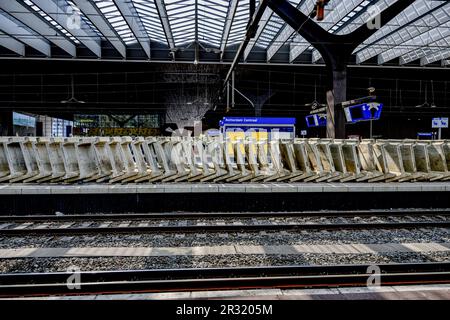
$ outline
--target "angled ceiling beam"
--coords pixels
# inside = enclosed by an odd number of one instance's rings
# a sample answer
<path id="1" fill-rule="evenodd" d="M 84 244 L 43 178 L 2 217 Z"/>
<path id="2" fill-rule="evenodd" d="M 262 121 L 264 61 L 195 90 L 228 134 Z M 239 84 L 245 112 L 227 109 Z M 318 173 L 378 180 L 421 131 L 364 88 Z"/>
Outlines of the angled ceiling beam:
<path id="1" fill-rule="evenodd" d="M 165 4 L 162 0 L 155 0 L 155 2 L 159 17 L 163 27 L 164 32 L 166 36 L 167 42 L 169 46 L 170 50 L 175 48 L 175 43 L 168 16 Z"/>
<path id="2" fill-rule="evenodd" d="M 359 25 L 367 22 L 368 19 L 363 20 L 359 19 L 361 15 L 364 16 L 364 15 L 373 3 L 377 4 L 377 0 L 365 1 L 354 0 L 348 1 L 341 2 L 339 6 L 332 12 L 331 25 L 327 26 L 327 30 L 332 30 L 337 27 L 339 23 L 343 25 L 337 29 L 343 29 L 350 25 L 354 24 Z M 321 57 L 321 53 L 316 50 L 313 50 L 312 55 L 312 63 L 316 63 Z M 353 16 L 349 15 L 353 12 Z M 359 11 L 355 12 L 356 8 Z"/>
<path id="3" fill-rule="evenodd" d="M 67 7 L 59 7 L 57 0 L 35 0 L 34 3 L 43 11 L 75 37 L 98 57 L 101 58 L 101 51 L 100 38 L 94 36 L 86 31 L 88 27 L 81 26 L 80 28 L 74 28 L 71 24 L 72 18 L 67 12 Z"/>
<path id="4" fill-rule="evenodd" d="M 443 49 L 445 50 L 441 50 L 428 55 L 421 58 L 420 63 L 421 66 L 425 66 L 425 65 L 433 63 L 440 60 L 445 61 L 450 58 L 450 49 Z"/>
<path id="5" fill-rule="evenodd" d="M 140 20 L 137 13 L 132 4 L 130 0 L 113 0 L 130 29 L 146 54 L 148 58 L 151 58 L 150 47 L 150 40 L 147 35 L 141 21 Z"/>
<path id="6" fill-rule="evenodd" d="M 231 0 L 227 14 L 222 36 L 220 48 L 221 51 L 220 58 L 222 61 L 225 51 L 231 29 L 232 24 L 234 20 L 234 18 L 239 0 Z"/>
<path id="7" fill-rule="evenodd" d="M 404 40 L 398 45 L 385 51 L 378 56 L 378 64 L 383 64 L 389 61 L 422 47 L 427 46 L 432 43 L 439 40 L 450 36 L 450 22 L 447 22 L 440 26 L 429 29 L 425 27 L 428 31 L 417 34 L 412 35 L 408 34 L 407 38 L 410 37 L 409 40 Z M 450 21 L 450 16 L 448 19 Z"/>
<path id="8" fill-rule="evenodd" d="M 298 34 L 291 43 L 290 48 L 290 62 L 292 62 L 307 49 L 310 47 L 310 44 L 306 41 Z M 347 34 L 352 32 L 368 20 L 368 14 L 363 13 L 359 15 L 355 18 L 351 20 L 350 19 L 351 23 L 344 24 L 341 30 L 340 30 L 335 34 Z M 337 10 L 337 8 L 332 11 L 331 16 L 336 25 L 346 14 L 351 13 L 344 8 Z M 389 0 L 384 0 L 380 1 L 376 0 L 371 0 L 376 3 L 381 12 L 382 11 L 387 8 Z M 351 1 L 342 1 L 340 5 L 347 3 L 348 4 L 354 5 L 355 1 L 353 0 Z M 326 19 L 324 23 L 317 23 L 320 24 L 325 24 L 328 26 L 327 30 L 331 28 L 332 29 L 333 25 L 328 25 Z M 341 14 L 340 10 L 345 10 L 345 15 Z M 320 57 L 321 55 L 317 50 L 312 51 L 317 53 Z"/>
<path id="9" fill-rule="evenodd" d="M 4 14 L 0 12 L 0 30 L 10 35 L 40 52 L 49 57 L 51 56 L 51 47 L 49 43 L 45 40 L 39 36 L 31 32 L 16 22 L 10 19 Z"/>
<path id="10" fill-rule="evenodd" d="M 255 45 L 259 37 L 265 28 L 266 26 L 273 14 L 273 11 L 268 8 L 266 8 L 262 16 L 254 37 L 251 39 L 245 49 L 243 57 L 245 61 L 253 48 Z"/>
<path id="11" fill-rule="evenodd" d="M 334 31 L 333 27 L 337 28 L 339 22 L 343 26 L 349 23 L 353 18 L 349 16 L 353 11 L 353 17 L 357 14 L 354 10 L 358 9 L 358 13 L 370 6 L 373 1 L 355 0 L 341 1 L 336 7 L 327 17 L 322 24 L 328 31 Z M 314 63 L 318 61 L 321 57 L 320 53 L 316 50 L 313 50 L 312 57 L 312 62 Z"/>
<path id="12" fill-rule="evenodd" d="M 25 45 L 21 42 L 6 34 L 0 31 L 0 46 L 2 46 L 16 53 L 21 56 L 25 56 Z"/>
<path id="13" fill-rule="evenodd" d="M 89 0 L 72 0 L 75 4 L 103 35 L 124 58 L 126 58 L 126 46 L 122 41 L 120 37 L 109 23 L 101 12 L 96 5 Z"/>
<path id="14" fill-rule="evenodd" d="M 403 65 L 432 54 L 437 51 L 439 52 L 445 49 L 450 48 L 450 38 L 447 31 L 445 36 L 436 41 L 430 43 L 423 47 L 414 50 L 400 57 L 400 65 Z"/>
<path id="15" fill-rule="evenodd" d="M 54 44 L 68 53 L 75 58 L 76 55 L 76 46 L 64 36 L 53 28 L 47 23 L 42 19 L 36 15 L 34 11 L 28 6 L 23 4 L 16 0 L 11 0 L 7 1 L 0 1 L 0 8 L 8 13 L 20 21 L 31 29 L 38 33 L 50 41 Z"/>
<path id="16" fill-rule="evenodd" d="M 427 29 L 425 25 L 422 21 L 430 18 L 435 11 L 443 7 L 445 3 L 437 1 L 418 0 L 411 5 L 409 14 L 402 12 L 396 17 L 392 21 L 389 25 L 383 27 L 363 44 L 357 47 L 356 51 L 356 59 L 357 63 L 361 63 L 378 55 L 391 47 L 393 43 L 401 43 L 408 40 L 402 40 L 406 33 L 419 34 Z M 419 26 L 414 25 L 419 23 Z"/>

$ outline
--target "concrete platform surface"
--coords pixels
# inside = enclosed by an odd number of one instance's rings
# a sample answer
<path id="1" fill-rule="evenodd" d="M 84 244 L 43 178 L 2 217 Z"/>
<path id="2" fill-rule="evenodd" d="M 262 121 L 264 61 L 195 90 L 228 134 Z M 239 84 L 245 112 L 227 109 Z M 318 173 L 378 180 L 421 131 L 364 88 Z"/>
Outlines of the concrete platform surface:
<path id="1" fill-rule="evenodd" d="M 421 285 L 399 286 L 365 287 L 336 288 L 328 289 L 274 289 L 252 290 L 236 290 L 193 292 L 174 292 L 130 294 L 100 295 L 68 296 L 59 296 L 28 298 L 24 298 L 24 300 L 125 300 L 166 300 L 219 299 L 258 300 L 424 300 L 450 300 L 450 284 L 442 284 L 440 285 Z"/>
<path id="2" fill-rule="evenodd" d="M 4 259 L 9 258 L 19 258 L 70 257 L 126 257 L 145 256 L 149 257 L 164 256 L 193 256 L 216 255 L 230 255 L 243 254 L 250 255 L 279 254 L 283 255 L 292 254 L 316 253 L 317 254 L 363 254 L 378 253 L 401 252 L 450 252 L 450 243 L 394 243 L 392 244 L 347 244 L 325 245 L 290 245 L 268 246 L 241 246 L 237 245 L 223 246 L 183 247 L 86 247 L 60 248 L 29 248 L 7 249 L 0 249 L 0 258 Z"/>
<path id="3" fill-rule="evenodd" d="M 275 192 L 282 193 L 311 193 L 334 192 L 446 192 L 450 191 L 450 181 L 448 182 L 426 182 L 404 183 L 284 183 L 262 183 L 216 184 L 200 183 L 196 184 L 190 183 L 169 183 L 147 184 L 125 184 L 121 185 L 101 184 L 58 185 L 48 185 L 42 184 L 38 185 L 24 184 L 0 184 L 0 195 L 15 194 L 107 194 L 121 193 L 130 194 L 155 193 L 267 193 L 271 193 Z"/>

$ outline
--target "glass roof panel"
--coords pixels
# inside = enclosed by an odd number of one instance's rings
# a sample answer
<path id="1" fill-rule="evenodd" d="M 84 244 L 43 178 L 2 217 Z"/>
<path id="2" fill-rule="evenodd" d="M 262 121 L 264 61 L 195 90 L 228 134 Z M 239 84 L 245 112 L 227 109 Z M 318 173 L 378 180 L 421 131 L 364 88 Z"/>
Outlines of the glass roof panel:
<path id="1" fill-rule="evenodd" d="M 169 22 L 172 28 L 172 31 L 175 44 L 177 46 L 190 42 L 194 41 L 195 37 L 195 32 L 187 34 L 184 30 L 195 30 L 195 0 L 186 0 L 182 1 L 178 0 L 165 0 L 164 2 L 166 6 Z"/>
<path id="2" fill-rule="evenodd" d="M 80 44 L 80 41 L 75 37 L 72 34 L 59 24 L 52 18 L 46 13 L 37 6 L 30 0 L 25 0 L 24 3 L 30 7 L 53 26 L 55 28 L 76 44 Z"/>
<path id="3" fill-rule="evenodd" d="M 222 34 L 225 24 L 228 11 L 229 1 L 227 0 L 198 0 L 198 25 L 199 31 L 198 36 L 198 40 L 205 43 L 208 43 L 215 47 L 220 47 L 221 42 L 222 38 Z"/>
<path id="4" fill-rule="evenodd" d="M 104 15 L 111 25 L 117 32 L 123 41 L 128 44 L 136 43 L 137 41 L 134 35 L 118 9 L 114 2 L 110 0 L 94 0 L 96 5 Z"/>
<path id="5" fill-rule="evenodd" d="M 86 32 L 93 34 L 93 35 L 101 38 L 104 39 L 104 38 L 102 34 L 92 23 L 83 13 L 73 2 L 69 0 L 65 0 L 67 4 L 72 10 L 80 15 L 82 22 L 84 22 L 88 27 L 89 28 L 84 28 Z M 58 5 L 60 5 L 60 2 L 65 1 L 63 0 L 59 0 Z"/>
<path id="6" fill-rule="evenodd" d="M 243 39 L 245 35 L 246 29 L 247 24 L 249 19 L 249 0 L 240 0 L 235 15 L 233 22 L 231 26 L 229 37 L 227 42 L 227 46 L 228 46 L 240 43 Z"/>
<path id="7" fill-rule="evenodd" d="M 270 18 L 266 25 L 265 29 L 264 29 L 256 43 L 256 46 L 267 48 L 272 42 L 278 34 L 285 23 L 279 16 L 274 13 Z M 290 0 L 289 2 L 296 8 L 302 0 Z"/>
<path id="8" fill-rule="evenodd" d="M 133 0 L 134 6 L 142 22 L 147 33 L 152 40 L 164 43 L 167 43 L 167 41 L 161 21 L 154 0 Z"/>

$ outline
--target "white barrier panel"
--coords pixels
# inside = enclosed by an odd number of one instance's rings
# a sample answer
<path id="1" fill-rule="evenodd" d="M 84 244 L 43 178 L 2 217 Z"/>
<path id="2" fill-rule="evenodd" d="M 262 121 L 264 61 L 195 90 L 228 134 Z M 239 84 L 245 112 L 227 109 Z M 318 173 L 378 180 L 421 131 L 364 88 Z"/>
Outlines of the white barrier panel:
<path id="1" fill-rule="evenodd" d="M 107 182 L 111 183 L 192 182 L 261 182 L 276 181 L 280 182 L 311 181 L 370 182 L 445 181 L 450 180 L 450 141 L 384 140 L 372 140 L 302 139 L 276 141 L 250 140 L 222 141 L 221 137 L 201 139 L 193 137 L 165 137 L 57 138 L 11 137 L 1 137 L 0 142 L 0 182 L 13 183 L 40 183 Z"/>
<path id="2" fill-rule="evenodd" d="M 283 162 L 281 153 L 280 148 L 280 140 L 269 141 L 267 146 L 268 150 L 268 160 L 271 164 L 272 170 L 275 171 L 273 175 L 265 179 L 265 181 L 283 181 L 283 180 L 291 177 L 291 172 L 283 166 Z"/>
<path id="3" fill-rule="evenodd" d="M 439 175 L 439 180 L 445 180 L 449 178 L 450 174 L 447 168 L 447 163 L 443 146 L 444 146 L 444 142 L 440 141 L 438 142 L 434 142 L 429 144 L 427 150 L 428 148 L 428 156 L 430 160 L 430 167 L 432 171 Z M 432 180 L 438 180 L 437 179 Z"/>
<path id="4" fill-rule="evenodd" d="M 321 163 L 323 171 L 328 173 L 328 175 L 324 177 L 320 178 L 316 180 L 317 182 L 326 181 L 330 182 L 338 180 L 345 177 L 345 172 L 336 170 L 335 163 L 332 152 L 330 147 L 331 141 L 328 139 L 320 139 L 317 144 L 317 149 Z M 336 153 L 336 157 L 342 157 L 342 156 Z"/>
<path id="5" fill-rule="evenodd" d="M 0 137 L 0 181 L 4 181 L 9 179 L 8 178 L 4 178 L 9 176 L 10 175 L 10 171 L 8 158 L 6 148 L 6 144 L 8 140 L 8 138 L 4 138 Z"/>
<path id="6" fill-rule="evenodd" d="M 28 169 L 25 157 L 28 156 L 24 152 L 22 143 L 24 138 L 16 137 L 11 137 L 5 144 L 6 157 L 8 162 L 10 174 L 0 180 L 1 181 L 9 180 L 9 182 L 19 182 L 27 178 Z"/>
<path id="7" fill-rule="evenodd" d="M 63 178 L 64 182 L 74 182 L 80 179 L 80 172 L 76 147 L 77 141 L 78 143 L 79 138 L 66 138 L 62 144 L 62 150 L 64 163 L 66 174 Z"/>
<path id="8" fill-rule="evenodd" d="M 236 160 L 234 149 L 234 144 L 227 140 L 222 143 L 223 160 L 224 162 L 224 168 L 227 173 L 221 177 L 214 180 L 217 182 L 224 181 L 228 182 L 236 180 L 240 178 L 241 176 Z"/>
<path id="9" fill-rule="evenodd" d="M 313 172 L 316 174 L 304 180 L 305 182 L 312 181 L 316 181 L 316 182 L 325 180 L 330 177 L 331 171 L 326 171 L 322 164 L 322 160 L 320 152 L 318 148 L 318 139 L 314 139 L 306 144 L 306 150 Z"/>
<path id="10" fill-rule="evenodd" d="M 151 139 L 150 139 L 154 152 L 156 160 L 163 173 L 163 177 L 162 177 L 161 181 L 165 182 L 168 181 L 175 179 L 176 171 L 172 169 L 169 165 L 169 163 L 163 146 L 163 142 L 165 142 L 168 140 L 161 141 L 155 138 Z"/>
<path id="11" fill-rule="evenodd" d="M 246 168 L 246 154 L 244 142 L 240 139 L 236 140 L 238 141 L 233 142 L 233 149 L 235 156 L 236 162 L 238 169 L 240 172 L 239 177 L 238 175 L 236 179 L 233 178 L 226 181 L 236 181 L 243 182 L 248 180 L 252 178 L 252 172 Z"/>
<path id="12" fill-rule="evenodd" d="M 194 146 L 193 142 L 191 137 L 184 137 L 181 142 L 181 146 L 182 148 L 181 153 L 184 154 L 184 161 L 186 162 L 187 166 L 188 173 L 187 180 L 191 182 L 198 181 L 203 177 L 202 168 L 203 165 L 201 156 L 200 155 Z"/>
<path id="13" fill-rule="evenodd" d="M 150 171 L 148 176 L 141 177 L 135 180 L 137 182 L 151 182 L 158 181 L 164 178 L 164 172 L 158 163 L 155 150 L 153 146 L 154 139 L 149 138 L 145 139 L 142 139 L 142 143 L 139 144 L 142 149 L 149 172 Z"/>
<path id="14" fill-rule="evenodd" d="M 95 180 L 101 177 L 99 166 L 95 152 L 94 143 L 96 138 L 87 138 L 85 139 L 81 139 L 76 145 L 76 152 L 78 159 L 79 170 L 80 174 L 79 178 L 87 182 Z"/>
<path id="15" fill-rule="evenodd" d="M 414 152 L 414 141 L 406 141 L 400 144 L 400 149 L 403 166 L 403 168 L 410 176 L 403 179 L 399 179 L 399 182 L 404 182 L 410 180 L 422 180 L 426 178 L 426 174 L 422 172 L 419 172 L 417 168 L 416 163 Z"/>
<path id="16" fill-rule="evenodd" d="M 123 182 L 132 181 L 136 181 L 144 179 L 148 179 L 150 175 L 143 151 L 142 146 L 145 141 L 143 137 L 139 137 L 132 141 L 129 145 L 131 150 L 135 165 L 135 172 L 136 174 L 131 177 L 127 179 L 123 180 Z"/>
<path id="17" fill-rule="evenodd" d="M 95 159 L 98 166 L 98 173 L 93 178 L 98 182 L 107 181 L 113 174 L 112 166 L 111 153 L 109 149 L 109 139 L 105 137 L 100 137 L 95 139 L 93 146 Z"/>
<path id="18" fill-rule="evenodd" d="M 441 176 L 432 172 L 428 155 L 428 143 L 424 142 L 416 142 L 413 146 L 414 152 L 414 156 L 416 164 L 416 167 L 417 171 L 423 175 L 424 179 L 428 180 L 432 180 L 439 179 Z"/>
<path id="19" fill-rule="evenodd" d="M 283 167 L 288 170 L 289 174 L 276 180 L 278 181 L 288 181 L 286 180 L 292 181 L 292 179 L 297 178 L 303 177 L 304 172 L 299 169 L 297 164 L 297 160 L 295 155 L 295 151 L 294 147 L 295 145 L 292 141 L 288 140 L 281 140 L 279 145 L 280 151 Z"/>
<path id="20" fill-rule="evenodd" d="M 63 138 L 50 138 L 47 144 L 49 158 L 52 168 L 52 174 L 50 182 L 59 182 L 63 181 L 63 180 L 66 175 L 66 169 L 64 157 L 62 144 L 63 142 Z M 39 138 L 42 139 L 44 138 Z"/>
<path id="21" fill-rule="evenodd" d="M 443 144 L 443 151 L 445 156 L 447 167 L 447 169 L 450 173 L 450 141 L 446 140 Z M 450 180 L 450 177 L 446 178 L 443 180 Z"/>
<path id="22" fill-rule="evenodd" d="M 201 179 L 202 182 L 211 181 L 217 182 L 227 176 L 227 174 L 224 157 L 223 144 L 216 140 L 207 141 L 205 151 L 207 155 L 208 162 L 206 165 L 213 168 L 213 174 L 205 178 Z"/>
<path id="23" fill-rule="evenodd" d="M 260 173 L 263 178 L 260 180 L 269 181 L 279 177 L 278 172 L 273 164 L 271 160 L 270 153 L 270 148 L 269 144 L 267 140 L 257 142 L 257 161 L 259 165 L 259 169 Z"/>
<path id="24" fill-rule="evenodd" d="M 315 176 L 315 172 L 313 172 L 306 148 L 306 142 L 304 141 L 296 140 L 293 145 L 293 149 L 296 161 L 296 166 L 299 170 L 299 173 L 290 178 L 290 182 L 300 181 Z"/>
<path id="25" fill-rule="evenodd" d="M 367 177 L 367 173 L 364 173 L 359 159 L 358 152 L 358 142 L 355 140 L 351 140 L 345 141 L 345 139 L 342 143 L 342 152 L 344 160 L 345 169 L 348 174 L 348 176 L 340 180 L 341 182 L 354 181 L 352 180 L 364 179 Z"/>
<path id="26" fill-rule="evenodd" d="M 187 181 L 189 177 L 191 172 L 187 163 L 185 155 L 183 151 L 183 147 L 180 139 L 176 139 L 171 141 L 171 156 L 170 158 L 176 169 L 177 173 L 177 177 L 174 182 Z"/>
<path id="27" fill-rule="evenodd" d="M 36 139 L 30 140 L 30 138 L 24 143 L 27 147 L 30 158 L 34 160 L 37 166 L 35 175 L 23 181 L 26 182 L 34 182 L 32 181 L 42 182 L 51 179 L 53 170 L 51 164 L 47 147 L 48 139 Z"/>
<path id="28" fill-rule="evenodd" d="M 405 172 L 403 164 L 403 161 L 401 153 L 401 145 L 397 142 L 383 142 L 382 147 L 382 151 L 384 155 L 385 166 L 386 174 L 392 175 L 392 177 L 387 179 L 386 182 L 401 181 L 405 181 L 410 180 L 414 177 L 409 173 Z"/>

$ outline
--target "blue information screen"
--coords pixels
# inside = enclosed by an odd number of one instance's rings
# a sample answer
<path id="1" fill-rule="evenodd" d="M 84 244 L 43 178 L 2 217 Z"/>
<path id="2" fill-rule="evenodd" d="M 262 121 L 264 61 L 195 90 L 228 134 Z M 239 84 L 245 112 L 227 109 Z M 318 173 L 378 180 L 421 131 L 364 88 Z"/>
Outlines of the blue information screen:
<path id="1" fill-rule="evenodd" d="M 218 123 L 222 126 L 225 125 L 229 126 L 230 125 L 251 125 L 249 126 L 256 125 L 295 125 L 296 121 L 296 118 L 280 118 L 258 117 L 225 117 Z"/>
<path id="2" fill-rule="evenodd" d="M 312 114 L 314 115 L 309 115 L 305 117 L 306 123 L 308 128 L 315 127 L 319 127 L 326 126 L 326 116 L 321 115 L 317 114 Z"/>
<path id="3" fill-rule="evenodd" d="M 382 112 L 383 104 L 379 103 L 366 103 L 362 104 L 351 106 L 344 109 L 347 122 L 350 123 L 354 123 L 362 121 L 375 120 L 379 120 Z"/>

